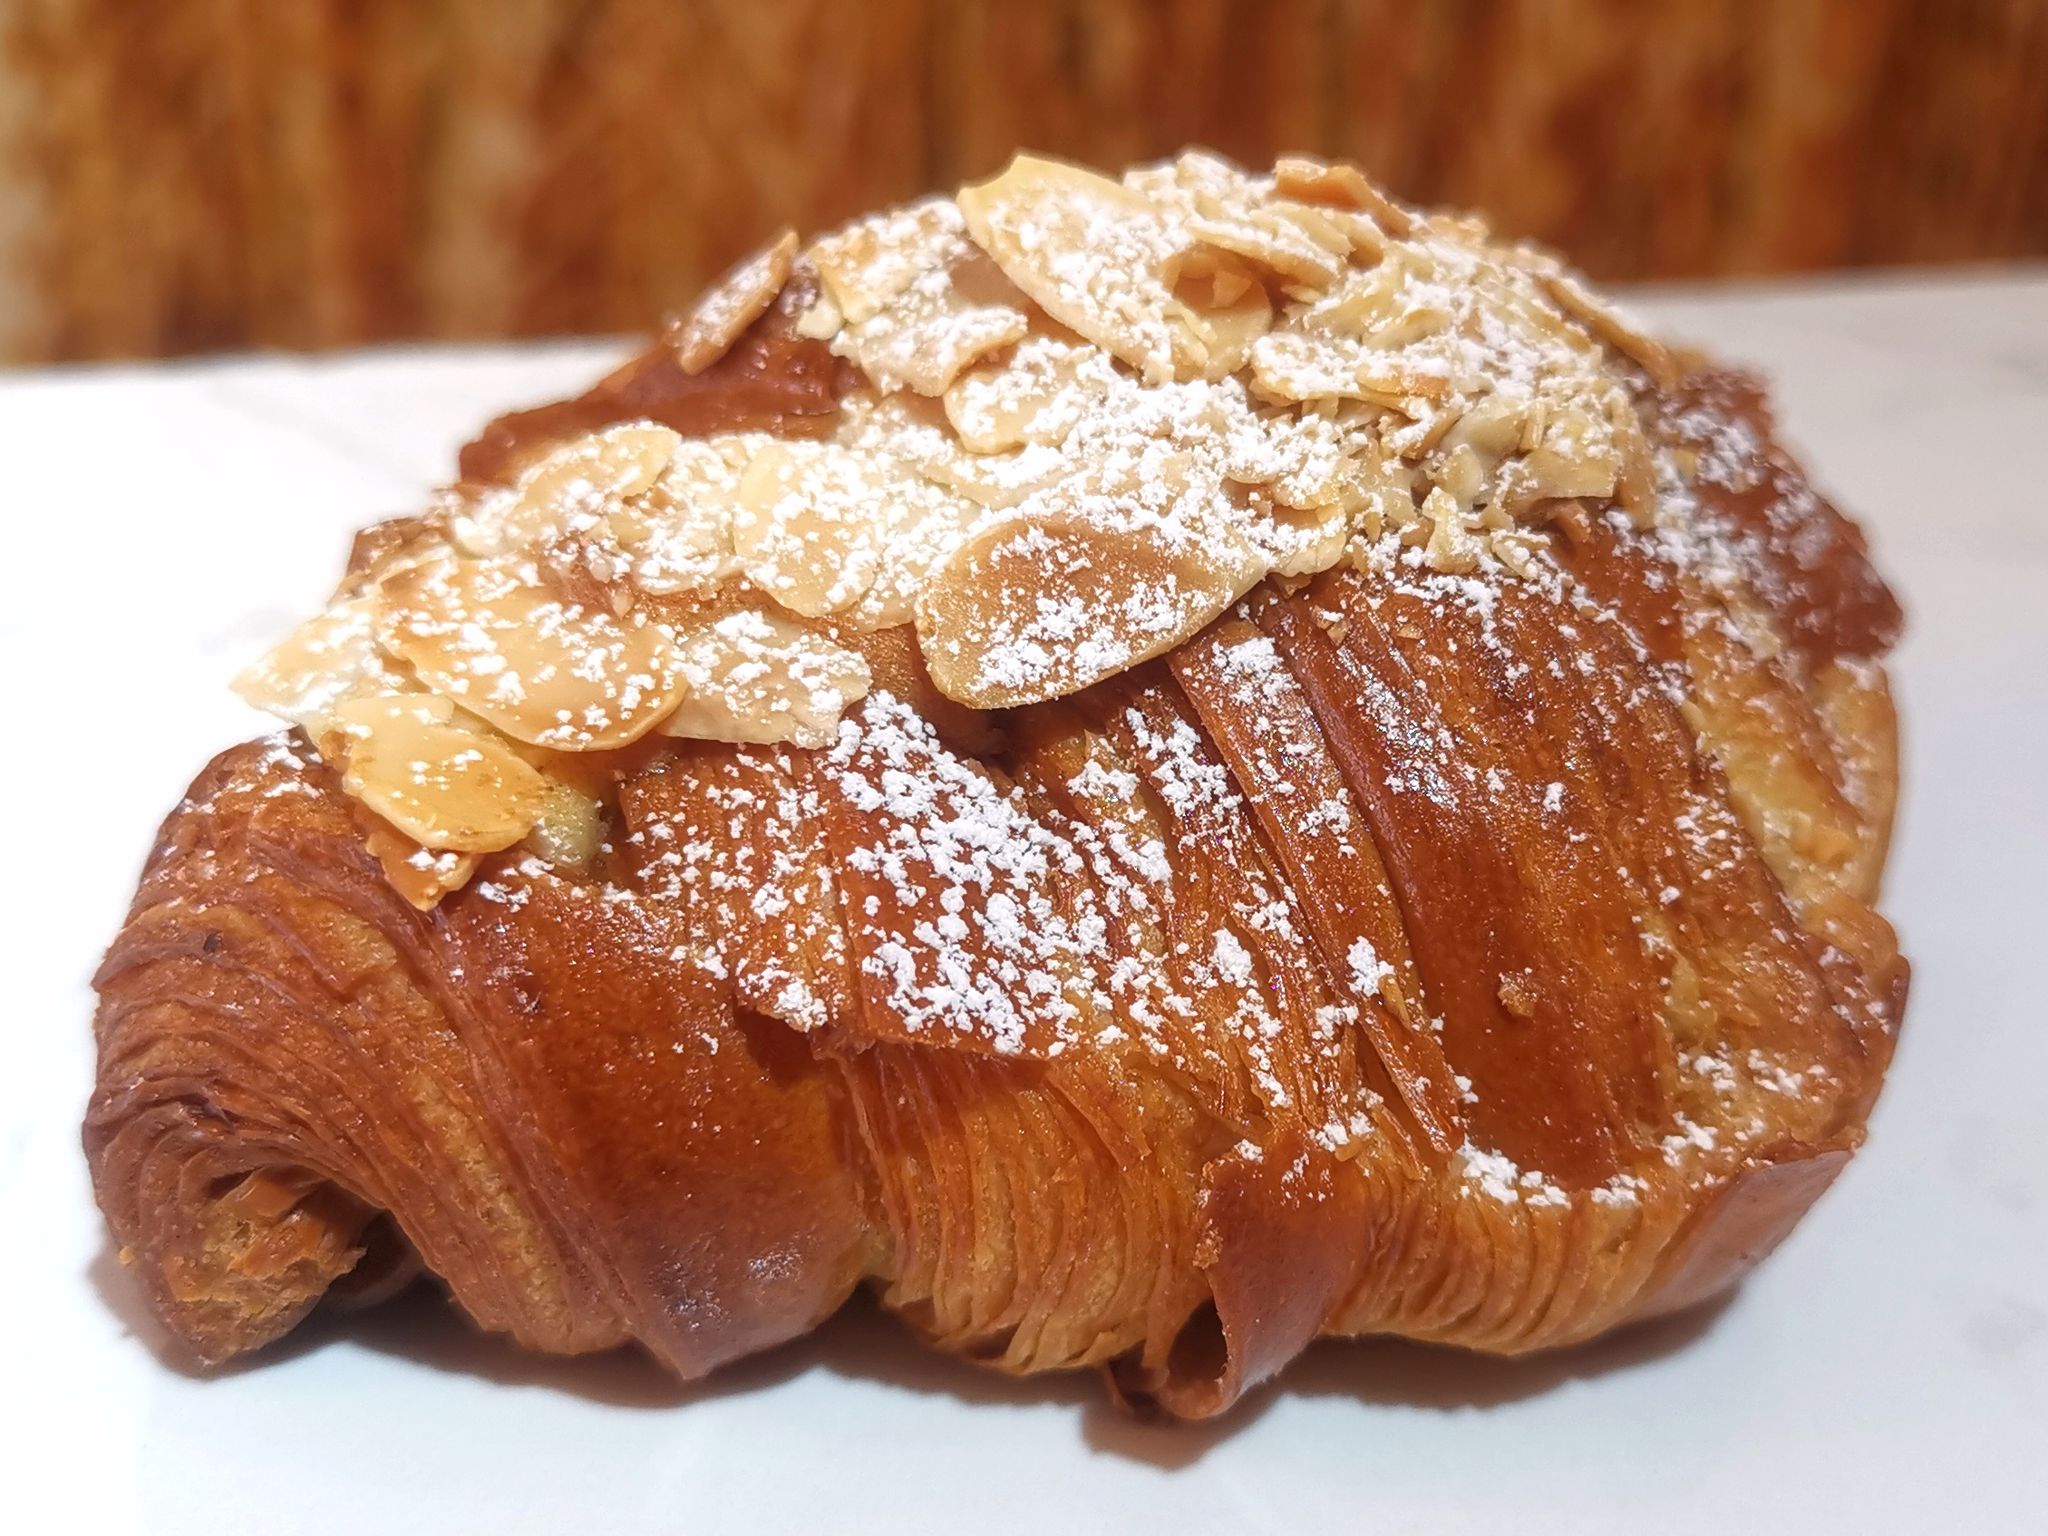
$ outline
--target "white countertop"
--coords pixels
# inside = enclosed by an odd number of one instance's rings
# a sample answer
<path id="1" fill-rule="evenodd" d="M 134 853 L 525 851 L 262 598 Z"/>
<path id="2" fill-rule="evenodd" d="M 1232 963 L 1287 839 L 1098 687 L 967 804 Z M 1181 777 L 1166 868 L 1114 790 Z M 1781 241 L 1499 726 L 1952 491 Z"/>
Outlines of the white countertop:
<path id="1" fill-rule="evenodd" d="M 1775 1259 L 1727 1306 L 1558 1357 L 1503 1363 L 1387 1343 L 1324 1345 L 1221 1423 L 1176 1430 L 1122 1421 L 1089 1378 L 1011 1383 L 929 1354 L 865 1305 L 776 1354 L 684 1388 L 634 1356 L 565 1362 L 523 1355 L 420 1298 L 360 1319 L 315 1323 L 270 1356 L 209 1380 L 181 1373 L 152 1354 L 153 1326 L 103 1244 L 75 1133 L 90 1077 L 87 975 L 118 922 L 155 825 L 206 757 L 259 725 L 224 689 L 231 672 L 326 595 L 354 526 L 413 506 L 487 414 L 578 388 L 618 351 L 610 346 L 436 350 L 0 376 L 10 595 L 2 617 L 15 738 L 3 781 L 16 876 L 1 898 L 19 997 L 4 1023 L 11 1102 L 0 1125 L 0 1184 L 9 1240 L 0 1269 L 0 1526 L 11 1529 L 585 1532 L 918 1528 L 1442 1532 L 1894 1532 L 2039 1529 L 2048 1515 L 2048 701 L 2048 269 L 2030 273 L 1642 297 L 1657 324 L 1774 374 L 1785 425 L 1819 481 L 1864 523 L 1910 614 L 1896 669 L 1909 761 L 1887 904 L 1917 969 L 1906 1032 L 1866 1150 Z"/>

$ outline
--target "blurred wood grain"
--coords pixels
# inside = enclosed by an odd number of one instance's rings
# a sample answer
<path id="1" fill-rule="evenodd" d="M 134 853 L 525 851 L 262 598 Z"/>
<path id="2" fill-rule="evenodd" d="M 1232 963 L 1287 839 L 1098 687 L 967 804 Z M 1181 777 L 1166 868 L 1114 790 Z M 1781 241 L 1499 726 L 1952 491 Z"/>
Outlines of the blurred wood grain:
<path id="1" fill-rule="evenodd" d="M 781 222 L 807 228 L 993 170 L 1019 145 L 1114 165 L 1201 141 L 1252 163 L 1295 148 L 1355 158 L 1405 197 L 1481 208 L 1501 229 L 1555 244 L 1602 278 L 1672 278 L 2048 255 L 2048 0 L 871 0 L 0 0 L 0 360 L 91 358 L 255 346 L 321 347 L 406 337 L 480 337 L 643 328 Z"/>

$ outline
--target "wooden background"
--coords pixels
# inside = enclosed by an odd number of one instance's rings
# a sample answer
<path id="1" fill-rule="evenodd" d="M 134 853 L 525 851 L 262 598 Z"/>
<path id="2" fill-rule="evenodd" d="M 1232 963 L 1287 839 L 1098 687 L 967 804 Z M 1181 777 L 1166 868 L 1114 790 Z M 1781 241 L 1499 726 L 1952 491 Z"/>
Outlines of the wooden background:
<path id="1" fill-rule="evenodd" d="M 394 338 L 641 329 L 780 222 L 806 228 L 994 169 L 1019 144 L 1114 164 L 1203 141 L 1251 162 L 1296 147 L 1357 158 L 1403 196 L 1481 207 L 1504 229 L 1555 243 L 1603 278 L 1677 278 L 2048 254 L 2048 0 L 683 0 L 0 0 L 0 361 L 150 355 L 256 345 L 321 347 Z"/>

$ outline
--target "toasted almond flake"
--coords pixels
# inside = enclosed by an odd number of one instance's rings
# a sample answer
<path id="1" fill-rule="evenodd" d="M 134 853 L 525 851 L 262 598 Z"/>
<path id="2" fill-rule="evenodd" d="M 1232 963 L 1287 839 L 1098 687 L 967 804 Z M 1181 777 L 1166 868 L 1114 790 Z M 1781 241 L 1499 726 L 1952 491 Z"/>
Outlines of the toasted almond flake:
<path id="1" fill-rule="evenodd" d="M 536 548 L 568 535 L 591 532 L 621 503 L 645 493 L 665 471 L 681 439 L 671 428 L 637 422 L 616 426 L 573 439 L 548 453 L 525 472 L 511 490 L 491 493 L 457 514 L 452 523 L 453 542 L 465 553 L 482 556 Z"/>
<path id="2" fill-rule="evenodd" d="M 680 367 L 688 375 L 700 374 L 725 355 L 740 335 L 765 313 L 788 281 L 798 244 L 794 230 L 785 228 L 767 245 L 732 267 L 699 299 L 686 318 L 671 332 L 671 344 Z"/>
<path id="3" fill-rule="evenodd" d="M 508 846 L 523 837 L 548 798 L 549 781 L 515 754 L 500 737 L 458 723 L 455 706 L 447 699 L 426 694 L 351 699 L 334 707 L 330 733 L 339 739 L 345 789 L 424 850 L 488 853 Z"/>
<path id="4" fill-rule="evenodd" d="M 1496 530 L 1487 535 L 1486 542 L 1489 553 L 1516 576 L 1525 577 L 1530 576 L 1535 560 L 1544 547 L 1539 536 L 1524 530 Z"/>
<path id="5" fill-rule="evenodd" d="M 846 403 L 839 440 L 864 454 L 909 465 L 922 477 L 982 508 L 1010 509 L 1070 472 L 1065 455 L 1047 446 L 1029 443 L 1011 452 L 979 453 L 968 451 L 950 429 L 941 402 L 901 393 L 878 399 L 860 397 Z"/>
<path id="6" fill-rule="evenodd" d="M 1532 419 L 1540 407 L 1534 402 L 1526 402 L 1499 395 L 1489 395 L 1469 406 L 1442 440 L 1447 453 L 1469 448 L 1494 467 L 1510 455 L 1536 445 L 1541 435 L 1531 436 Z"/>
<path id="7" fill-rule="evenodd" d="M 871 587 L 881 568 L 887 524 L 876 512 L 890 490 L 891 477 L 881 460 L 830 442 L 770 442 L 760 449 L 741 476 L 732 524 L 733 547 L 751 583 L 793 612 L 812 617 L 838 612 L 854 604 Z"/>
<path id="8" fill-rule="evenodd" d="M 467 503 L 459 493 L 445 489 L 436 493 L 426 511 L 417 515 L 388 519 L 359 532 L 352 542 L 347 570 L 332 600 L 337 603 L 360 597 L 387 573 L 440 552 L 447 546 L 450 522 Z"/>
<path id="9" fill-rule="evenodd" d="M 1614 493 L 1618 463 L 1610 441 L 1608 422 L 1572 405 L 1549 416 L 1540 444 L 1521 459 L 1517 490 L 1529 499 L 1606 498 Z"/>
<path id="10" fill-rule="evenodd" d="M 681 690 L 667 633 L 633 612 L 623 616 L 564 599 L 544 585 L 532 563 L 511 556 L 468 560 L 450 555 L 399 572 L 378 584 L 378 640 L 385 650 L 409 664 L 421 681 L 517 740 L 567 751 L 622 746 L 646 731 L 673 708 Z"/>
<path id="11" fill-rule="evenodd" d="M 845 318 L 830 294 L 821 290 L 811 304 L 798 318 L 794 327 L 796 334 L 807 339 L 828 341 L 835 337 L 845 324 Z"/>
<path id="12" fill-rule="evenodd" d="M 1165 278 L 1166 263 L 1186 242 L 1172 233 L 1161 210 L 1149 198 L 1109 178 L 1064 162 L 1020 154 L 996 178 L 960 189 L 957 201 L 970 235 L 1012 281 L 1051 316 L 1156 382 L 1172 377 L 1183 341 L 1172 319 L 1174 298 Z"/>
<path id="13" fill-rule="evenodd" d="M 1213 538 L 1176 538 L 1172 529 L 1153 522 L 1112 530 L 1078 514 L 998 522 L 970 537 L 928 581 L 916 605 L 918 636 L 933 680 L 950 699 L 978 708 L 1007 708 L 1071 693 L 1165 651 L 1197 632 L 1266 574 L 1257 552 L 1225 525 Z"/>
<path id="14" fill-rule="evenodd" d="M 403 692 L 412 684 L 378 648 L 375 639 L 376 602 L 370 598 L 344 599 L 308 621 L 235 679 L 232 687 L 247 703 L 315 733 L 325 730 L 335 706 L 355 697 Z"/>
<path id="15" fill-rule="evenodd" d="M 1327 220 L 1304 221 L 1289 215 L 1314 211 L 1296 203 L 1292 210 L 1270 199 L 1270 184 L 1249 175 L 1223 157 L 1192 149 L 1158 166 L 1136 168 L 1124 176 L 1125 184 L 1161 205 L 1195 240 L 1245 263 L 1275 283 L 1312 294 L 1334 282 L 1343 270 L 1351 248 L 1349 238 Z"/>
<path id="16" fill-rule="evenodd" d="M 1261 283 L 1239 257 L 1214 247 L 1198 246 L 1169 258 L 1166 269 L 1173 300 L 1170 316 L 1175 328 L 1175 355 L 1183 364 L 1178 373 L 1216 380 L 1242 369 L 1251 348 L 1272 323 L 1272 301 Z"/>
<path id="17" fill-rule="evenodd" d="M 919 274 L 872 313 L 846 324 L 831 341 L 834 352 L 856 362 L 874 385 L 885 391 L 908 388 L 936 398 L 965 370 L 983 358 L 1023 339 L 1030 327 L 1019 295 L 987 257 L 952 229 L 932 241 Z"/>
<path id="18" fill-rule="evenodd" d="M 1360 348 L 1330 335 L 1297 331 L 1279 331 L 1262 336 L 1249 348 L 1248 361 L 1254 387 L 1271 400 L 1302 403 L 1320 400 L 1370 399 L 1375 393 L 1366 386 Z"/>
<path id="19" fill-rule="evenodd" d="M 984 514 L 984 509 L 955 490 L 935 482 L 905 478 L 891 495 L 889 509 L 892 531 L 886 543 L 881 568 L 873 585 L 842 617 L 847 626 L 857 632 L 888 628 L 912 622 L 916 598 L 934 570 L 948 558 Z"/>
<path id="20" fill-rule="evenodd" d="M 1211 198 L 1204 199 L 1215 210 L 1188 220 L 1189 233 L 1208 244 L 1249 262 L 1297 293 L 1312 295 L 1320 292 L 1340 278 L 1346 261 L 1309 235 L 1310 225 L 1273 208 L 1259 206 L 1234 214 Z"/>
<path id="21" fill-rule="evenodd" d="M 1414 214 L 1385 195 L 1354 166 L 1346 164 L 1329 164 L 1300 157 L 1287 157 L 1275 164 L 1275 186 L 1284 195 L 1310 204 L 1323 204 L 1365 213 L 1390 235 L 1404 238 L 1413 233 L 1417 222 Z"/>
<path id="22" fill-rule="evenodd" d="M 1655 472 L 1648 443 L 1633 404 L 1621 390 L 1615 390 L 1608 397 L 1608 419 L 1613 429 L 1616 461 L 1616 482 L 1614 492 L 1617 503 L 1639 528 L 1648 528 L 1652 522 L 1656 505 Z"/>
<path id="23" fill-rule="evenodd" d="M 1562 308 L 1589 328 L 1600 339 L 1636 362 L 1660 385 L 1668 386 L 1677 379 L 1680 370 L 1669 348 L 1648 335 L 1620 307 L 1595 296 L 1585 286 L 1553 264 L 1540 275 L 1543 286 Z"/>
<path id="24" fill-rule="evenodd" d="M 1291 222 L 1311 240 L 1349 264 L 1370 265 L 1383 258 L 1388 246 L 1387 233 L 1366 214 L 1327 205 L 1320 207 L 1278 197 L 1272 205 L 1273 212 Z"/>
<path id="25" fill-rule="evenodd" d="M 680 670 L 689 687 L 686 696 L 660 727 L 665 734 L 721 741 L 766 743 L 785 742 L 815 749 L 831 742 L 844 709 L 867 693 L 870 677 L 864 659 L 767 604 L 707 614 L 701 623 L 681 630 L 677 638 Z"/>
<path id="26" fill-rule="evenodd" d="M 1301 507 L 1273 503 L 1264 518 L 1255 518 L 1246 524 L 1246 536 L 1264 563 L 1278 576 L 1311 575 L 1336 565 L 1352 535 L 1352 517 L 1343 503 L 1328 502 Z"/>
<path id="27" fill-rule="evenodd" d="M 1478 452 L 1468 441 L 1452 446 L 1447 442 L 1439 457 L 1435 478 L 1439 487 L 1464 509 L 1471 509 L 1479 501 L 1485 482 L 1485 473 Z"/>
<path id="28" fill-rule="evenodd" d="M 997 511 L 1012 509 L 1066 476 L 1069 470 L 1063 454 L 1052 447 L 1028 443 L 1012 452 L 991 454 L 931 453 L 920 457 L 919 469 L 936 483 L 986 509 Z"/>
<path id="29" fill-rule="evenodd" d="M 1018 341 L 1028 333 L 1028 321 L 1021 311 L 1006 307 L 964 304 L 949 286 L 941 291 L 914 290 L 919 300 L 840 333 L 834 349 L 858 363 L 873 382 L 884 389 L 910 388 L 929 396 L 940 396 L 964 370 L 984 357 Z"/>
<path id="30" fill-rule="evenodd" d="M 963 373 L 943 394 L 946 415 L 961 444 L 976 454 L 994 454 L 1026 446 L 1058 447 L 1086 411 L 1107 393 L 1115 374 L 1106 354 L 1092 345 L 1070 343 L 1055 337 L 1032 337 L 1020 343 L 1010 356 Z"/>
<path id="31" fill-rule="evenodd" d="M 806 253 L 841 325 L 858 325 L 876 316 L 928 272 L 946 265 L 958 252 L 963 225 L 960 209 L 944 198 L 932 198 L 860 219 L 815 241 Z"/>
<path id="32" fill-rule="evenodd" d="M 1257 487 L 1282 507 L 1298 511 L 1351 501 L 1348 491 L 1354 475 L 1353 456 L 1367 444 L 1362 434 L 1337 428 L 1321 416 L 1264 415 L 1253 412 L 1235 394 L 1230 398 L 1230 422 L 1222 445 L 1221 470 L 1224 479 L 1236 486 Z"/>
<path id="33" fill-rule="evenodd" d="M 609 532 L 634 587 L 647 594 L 665 594 L 710 588 L 737 572 L 739 560 L 733 546 L 733 525 L 742 473 L 752 459 L 771 439 L 763 433 L 679 442 L 666 470 L 643 494 L 613 508 L 607 518 Z"/>
<path id="34" fill-rule="evenodd" d="M 1409 263 L 1391 258 L 1368 268 L 1352 269 L 1302 314 L 1299 325 L 1307 334 L 1358 342 L 1366 341 L 1413 307 L 1427 306 L 1432 313 L 1442 313 L 1442 305 L 1429 305 L 1426 297 L 1418 301 L 1410 292 L 1414 274 Z"/>
<path id="35" fill-rule="evenodd" d="M 1451 574 L 1463 574 L 1473 569 L 1478 562 L 1479 544 L 1467 526 L 1467 515 L 1448 492 L 1440 486 L 1431 490 L 1423 502 L 1420 510 L 1430 529 L 1426 548 L 1432 568 Z"/>
<path id="36" fill-rule="evenodd" d="M 364 845 L 378 861 L 388 881 L 403 899 L 418 910 L 432 910 L 446 894 L 467 884 L 481 859 L 478 854 L 425 848 L 382 819 L 359 807 L 358 814 L 368 825 Z"/>

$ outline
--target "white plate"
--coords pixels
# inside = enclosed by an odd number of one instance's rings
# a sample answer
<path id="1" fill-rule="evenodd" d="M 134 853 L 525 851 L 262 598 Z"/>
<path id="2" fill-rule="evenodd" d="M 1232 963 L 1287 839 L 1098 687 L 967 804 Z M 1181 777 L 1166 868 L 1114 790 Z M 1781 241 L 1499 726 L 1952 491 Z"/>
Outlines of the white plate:
<path id="1" fill-rule="evenodd" d="M 0 819 L 9 978 L 1 1162 L 7 1242 L 0 1278 L 0 1525 L 13 1530 L 600 1532 L 825 1529 L 1378 1531 L 1881 1532 L 2038 1529 L 2048 1500 L 2048 1257 L 2043 1100 L 2048 1071 L 2048 274 L 2017 278 L 1744 292 L 1642 303 L 1655 320 L 1773 372 L 1788 428 L 1823 484 L 1863 519 L 1911 617 L 1897 666 L 1910 761 L 1888 903 L 1917 969 L 1907 1031 L 1867 1149 L 1779 1255 L 1727 1306 L 1560 1357 L 1505 1364 L 1392 1344 L 1324 1345 L 1220 1424 L 1175 1430 L 1120 1421 L 1088 1378 L 1011 1384 L 923 1352 L 888 1319 L 859 1306 L 811 1339 L 687 1389 L 632 1356 L 564 1362 L 526 1356 L 420 1298 L 353 1322 L 321 1322 L 250 1366 L 204 1380 L 162 1363 L 136 1292 L 104 1249 L 75 1134 L 90 1075 L 87 975 L 118 921 L 156 823 L 203 760 L 259 724 L 223 687 L 234 668 L 325 595 L 354 526 L 413 505 L 487 413 L 581 386 L 614 351 L 586 346 L 43 374 L 0 380 L 8 746 Z"/>

